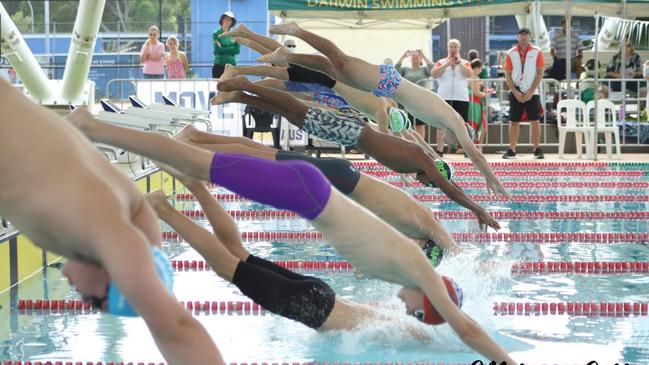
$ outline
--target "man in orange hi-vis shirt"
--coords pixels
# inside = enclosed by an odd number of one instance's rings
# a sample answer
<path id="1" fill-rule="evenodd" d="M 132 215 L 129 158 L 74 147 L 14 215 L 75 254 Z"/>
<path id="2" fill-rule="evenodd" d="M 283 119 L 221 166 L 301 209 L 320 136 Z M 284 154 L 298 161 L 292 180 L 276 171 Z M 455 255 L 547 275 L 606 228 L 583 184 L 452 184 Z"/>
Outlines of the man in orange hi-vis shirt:
<path id="1" fill-rule="evenodd" d="M 543 159 L 544 155 L 539 146 L 541 133 L 539 121 L 539 109 L 540 99 L 538 87 L 542 79 L 544 71 L 544 59 L 541 50 L 530 43 L 530 29 L 523 27 L 518 31 L 518 44 L 507 52 L 505 63 L 505 79 L 510 91 L 509 96 L 510 108 L 509 149 L 502 157 L 506 159 L 516 158 L 516 149 L 519 133 L 519 123 L 522 119 L 523 110 L 525 111 L 532 127 L 532 141 L 534 148 L 534 158 Z"/>

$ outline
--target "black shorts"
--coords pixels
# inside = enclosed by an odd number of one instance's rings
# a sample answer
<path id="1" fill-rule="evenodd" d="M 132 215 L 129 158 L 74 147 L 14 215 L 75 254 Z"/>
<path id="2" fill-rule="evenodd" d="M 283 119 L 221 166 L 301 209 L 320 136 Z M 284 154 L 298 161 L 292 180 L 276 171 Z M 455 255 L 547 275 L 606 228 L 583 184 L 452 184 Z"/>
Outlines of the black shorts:
<path id="1" fill-rule="evenodd" d="M 301 66 L 296 64 L 289 64 L 287 70 L 289 81 L 299 82 L 306 83 L 315 83 L 324 86 L 328 88 L 333 89 L 336 83 L 336 81 L 324 73 L 307 68 Z"/>
<path id="2" fill-rule="evenodd" d="M 245 262 L 240 261 L 233 276 L 232 283 L 238 287 L 242 293 L 267 310 L 278 315 L 294 320 L 314 329 L 320 328 L 327 320 L 335 304 L 335 294 L 328 284 L 317 278 L 301 275 L 283 268 L 269 261 L 250 255 Z"/>
<path id="3" fill-rule="evenodd" d="M 324 174 L 334 187 L 344 194 L 351 194 L 355 189 L 360 179 L 360 171 L 348 160 L 336 158 L 312 158 L 299 153 L 283 151 L 278 151 L 276 155 L 276 160 L 280 161 L 285 160 L 300 160 L 308 162 L 312 164 L 320 170 Z"/>
<path id="4" fill-rule="evenodd" d="M 225 68 L 225 65 L 222 65 L 214 64 L 212 70 L 212 78 L 216 79 L 217 78 L 221 77 L 224 72 Z"/>
<path id="5" fill-rule="evenodd" d="M 469 103 L 468 101 L 446 100 L 445 100 L 462 118 L 464 122 L 467 122 L 468 118 Z"/>
<path id="6" fill-rule="evenodd" d="M 408 113 L 408 118 L 411 124 L 411 125 L 416 126 L 421 125 L 425 125 L 427 124 L 413 116 L 412 114 Z M 398 104 L 399 108 L 407 111 L 402 104 Z"/>
<path id="7" fill-rule="evenodd" d="M 514 96 L 510 91 L 509 95 L 510 109 L 510 122 L 517 122 L 522 121 L 523 110 L 525 110 L 527 115 L 526 121 L 538 121 L 540 117 L 540 99 L 539 95 L 534 95 L 531 99 L 524 103 L 520 103 Z"/>

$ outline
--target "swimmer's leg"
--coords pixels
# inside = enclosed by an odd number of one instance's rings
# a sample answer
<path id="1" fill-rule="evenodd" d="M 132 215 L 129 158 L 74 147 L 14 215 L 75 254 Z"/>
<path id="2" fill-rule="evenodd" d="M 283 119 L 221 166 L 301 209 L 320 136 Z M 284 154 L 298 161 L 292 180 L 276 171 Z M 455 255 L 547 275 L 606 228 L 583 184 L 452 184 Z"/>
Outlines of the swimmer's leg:
<path id="1" fill-rule="evenodd" d="M 204 132 L 197 129 L 191 124 L 185 127 L 177 134 L 174 137 L 183 141 L 186 141 L 192 144 L 200 146 L 200 145 L 213 144 L 233 144 L 242 145 L 250 148 L 268 152 L 274 152 L 275 150 L 271 148 L 244 137 L 239 137 L 223 136 Z"/>
<path id="2" fill-rule="evenodd" d="M 289 74 L 286 67 L 281 67 L 266 65 L 244 66 L 238 66 L 226 65 L 226 70 L 230 70 L 229 77 L 222 77 L 225 79 L 236 76 L 243 75 L 250 75 L 274 78 L 278 80 L 289 80 Z"/>
<path id="3" fill-rule="evenodd" d="M 300 65 L 312 70 L 321 72 L 327 75 L 331 78 L 358 88 L 359 86 L 354 83 L 352 79 L 339 70 L 328 58 L 320 55 L 294 54 L 289 52 L 283 47 L 282 47 L 267 55 L 260 57 L 257 61 L 271 63 L 277 63 L 281 62 Z M 324 85 L 328 87 L 332 86 Z"/>
<path id="4" fill-rule="evenodd" d="M 254 41 L 243 37 L 232 37 L 233 40 L 242 45 L 252 49 L 253 50 L 263 55 L 270 53 L 275 49 L 269 49 Z"/>
<path id="5" fill-rule="evenodd" d="M 270 38 L 254 32 L 248 28 L 245 24 L 239 24 L 236 28 L 230 31 L 225 33 L 226 36 L 241 37 L 252 41 L 257 43 L 271 52 L 279 48 L 283 45 L 274 39 Z M 265 53 L 259 52 L 262 54 L 267 54 Z"/>
<path id="6" fill-rule="evenodd" d="M 276 25 L 271 28 L 270 32 L 274 34 L 283 34 L 292 35 L 304 40 L 327 57 L 335 68 L 335 74 L 330 74 L 327 70 L 319 69 L 317 70 L 327 73 L 334 78 L 356 87 L 370 91 L 376 89 L 382 78 L 379 67 L 366 62 L 358 58 L 352 57 L 347 55 L 332 42 L 327 39 L 305 30 L 301 28 L 295 22 L 284 24 Z M 298 64 L 301 62 L 293 62 Z"/>
<path id="7" fill-rule="evenodd" d="M 226 91 L 246 91 L 257 95 L 256 97 L 243 93 L 230 94 L 235 98 L 232 100 L 228 100 L 252 105 L 266 110 L 273 113 L 282 115 L 292 123 L 300 128 L 302 127 L 307 111 L 307 107 L 297 99 L 285 92 L 257 85 L 249 81 L 244 77 L 238 77 L 220 82 L 218 85 L 219 90 Z"/>
<path id="8" fill-rule="evenodd" d="M 154 132 L 147 132 L 121 127 L 107 123 L 100 122 L 85 108 L 77 108 L 65 118 L 76 126 L 91 140 L 116 146 L 169 165 L 190 177 L 202 180 L 209 180 L 213 153 L 190 145 Z"/>

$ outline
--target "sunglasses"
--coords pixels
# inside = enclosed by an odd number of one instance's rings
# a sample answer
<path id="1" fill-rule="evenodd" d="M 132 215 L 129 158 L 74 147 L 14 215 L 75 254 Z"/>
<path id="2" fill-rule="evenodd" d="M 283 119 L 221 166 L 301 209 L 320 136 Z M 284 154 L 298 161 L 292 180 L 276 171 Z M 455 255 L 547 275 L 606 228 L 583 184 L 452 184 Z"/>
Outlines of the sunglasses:
<path id="1" fill-rule="evenodd" d="M 287 48 L 296 48 L 296 45 L 286 45 Z"/>

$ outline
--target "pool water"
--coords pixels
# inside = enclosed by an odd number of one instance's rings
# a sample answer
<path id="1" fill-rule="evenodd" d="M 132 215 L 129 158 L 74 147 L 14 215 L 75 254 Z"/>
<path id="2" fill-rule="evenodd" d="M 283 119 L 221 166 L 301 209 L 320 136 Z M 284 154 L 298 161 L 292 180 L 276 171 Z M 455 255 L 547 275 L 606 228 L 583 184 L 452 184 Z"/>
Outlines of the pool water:
<path id="1" fill-rule="evenodd" d="M 511 275 L 511 266 L 518 261 L 649 261 L 649 248 L 646 243 L 593 244 L 565 242 L 560 243 L 492 242 L 476 244 L 460 244 L 465 251 L 457 257 L 445 259 L 438 271 L 455 279 L 465 291 L 464 310 L 475 319 L 519 362 L 529 363 L 585 364 L 592 359 L 602 363 L 649 363 L 649 316 L 605 317 L 601 316 L 563 315 L 494 316 L 493 302 L 649 302 L 649 277 L 645 274 L 592 275 L 559 273 L 551 274 Z M 401 363 L 416 362 L 469 363 L 481 357 L 463 345 L 447 325 L 425 328 L 433 340 L 421 343 L 399 332 L 397 324 L 373 325 L 361 330 L 318 333 L 302 325 L 271 314 L 216 314 L 196 313 L 198 318 L 218 345 L 227 362 L 372 362 Z M 99 361 L 130 361 L 159 362 L 163 360 L 142 320 L 118 318 L 100 314 L 87 314 L 22 312 L 3 304 L 2 321 L 7 325 L 0 342 L 1 359 Z M 360 276 L 353 271 L 311 270 L 302 272 L 324 279 L 342 297 L 361 302 L 381 303 L 386 311 L 405 312 L 405 308 L 396 297 L 399 286 Z M 648 233 L 647 220 L 542 220 L 501 220 L 502 232 L 576 232 L 599 233 L 619 232 Z M 248 301 L 234 286 L 219 278 L 212 271 L 176 271 L 174 293 L 180 301 Z M 326 242 L 243 242 L 253 254 L 272 260 L 343 260 Z M 497 201 L 480 203 L 490 211 L 647 211 L 647 202 L 592 202 L 530 203 Z M 20 285 L 13 298 L 56 299 L 78 298 L 56 267 L 50 267 Z M 576 195 L 647 195 L 648 189 L 569 188 L 565 189 L 510 189 L 511 194 Z M 238 221 L 240 232 L 314 230 L 306 221 L 299 219 L 252 219 Z M 600 176 L 580 176 L 536 177 L 537 181 L 649 181 L 649 175 L 629 177 Z M 173 258 L 184 260 L 203 259 L 183 241 L 164 242 L 163 248 Z M 476 220 L 442 220 L 449 232 L 478 232 Z M 246 201 L 222 203 L 229 210 L 248 210 L 271 209 L 262 205 Z M 433 210 L 462 210 L 457 204 L 425 202 Z M 194 201 L 175 202 L 178 209 L 201 209 Z M 439 194 L 425 188 L 404 188 L 410 194 Z M 613 171 L 632 171 L 638 167 L 628 166 L 626 170 L 618 166 L 591 170 Z M 534 177 L 505 177 L 502 181 L 534 181 Z M 485 194 L 485 189 L 465 189 L 468 194 Z M 457 176 L 459 181 L 480 181 L 474 177 Z M 202 225 L 207 226 L 207 220 L 195 219 Z M 402 321 L 417 321 L 404 315 Z"/>

